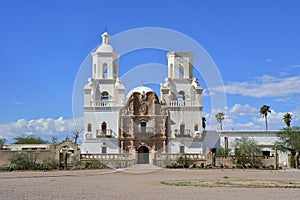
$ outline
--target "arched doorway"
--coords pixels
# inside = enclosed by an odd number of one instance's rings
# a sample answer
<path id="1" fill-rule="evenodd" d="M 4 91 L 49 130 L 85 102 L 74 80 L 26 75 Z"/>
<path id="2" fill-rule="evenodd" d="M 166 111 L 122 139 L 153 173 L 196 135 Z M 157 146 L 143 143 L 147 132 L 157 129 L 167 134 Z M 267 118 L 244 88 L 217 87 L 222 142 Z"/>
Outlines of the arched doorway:
<path id="1" fill-rule="evenodd" d="M 107 134 L 107 124 L 104 120 L 101 125 L 101 134 L 102 136 L 106 136 Z"/>
<path id="2" fill-rule="evenodd" d="M 72 159 L 71 159 L 74 154 L 74 149 L 71 147 L 66 145 L 62 147 L 59 151 L 59 164 L 60 168 L 67 169 L 72 166 Z"/>
<path id="3" fill-rule="evenodd" d="M 137 164 L 149 164 L 149 151 L 148 147 L 144 146 L 140 146 L 137 150 Z"/>

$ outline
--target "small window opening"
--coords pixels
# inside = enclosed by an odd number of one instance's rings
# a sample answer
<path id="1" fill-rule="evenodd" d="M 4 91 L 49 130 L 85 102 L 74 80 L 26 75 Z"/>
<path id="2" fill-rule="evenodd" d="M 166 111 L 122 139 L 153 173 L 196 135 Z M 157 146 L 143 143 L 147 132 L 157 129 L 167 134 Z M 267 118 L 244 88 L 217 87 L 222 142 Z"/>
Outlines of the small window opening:
<path id="1" fill-rule="evenodd" d="M 92 130 L 92 124 L 90 123 L 88 123 L 87 130 L 89 132 L 93 131 Z"/>

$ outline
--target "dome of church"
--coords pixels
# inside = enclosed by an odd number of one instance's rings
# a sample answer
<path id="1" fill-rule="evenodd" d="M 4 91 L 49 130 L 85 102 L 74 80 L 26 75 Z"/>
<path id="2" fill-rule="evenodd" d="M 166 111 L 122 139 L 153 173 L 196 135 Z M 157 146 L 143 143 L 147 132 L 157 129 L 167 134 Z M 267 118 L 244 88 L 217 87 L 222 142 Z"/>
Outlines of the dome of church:
<path id="1" fill-rule="evenodd" d="M 151 88 L 144 86 L 139 86 L 135 88 L 134 88 L 130 91 L 129 92 L 126 97 L 128 99 L 133 93 L 137 92 L 142 94 L 143 92 L 147 93 L 148 92 L 154 92 Z"/>

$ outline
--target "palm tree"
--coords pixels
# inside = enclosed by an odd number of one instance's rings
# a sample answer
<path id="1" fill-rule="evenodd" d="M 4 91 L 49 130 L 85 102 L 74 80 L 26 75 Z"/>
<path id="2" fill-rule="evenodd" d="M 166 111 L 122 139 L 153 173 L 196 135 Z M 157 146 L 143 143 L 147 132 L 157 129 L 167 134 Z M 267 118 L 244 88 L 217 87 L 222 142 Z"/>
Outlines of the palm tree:
<path id="1" fill-rule="evenodd" d="M 282 118 L 284 122 L 287 126 L 289 128 L 291 124 L 292 116 L 292 114 L 288 113 L 287 113 L 282 117 L 284 118 Z"/>
<path id="2" fill-rule="evenodd" d="M 260 109 L 259 113 L 260 113 L 261 116 L 265 118 L 266 128 L 267 131 L 268 129 L 268 124 L 267 117 L 268 113 L 271 113 L 270 106 L 267 105 L 263 105 Z"/>
<path id="3" fill-rule="evenodd" d="M 216 114 L 215 117 L 217 121 L 220 125 L 220 130 L 222 130 L 223 129 L 222 124 L 222 122 L 225 118 L 225 114 L 222 112 L 220 112 Z"/>

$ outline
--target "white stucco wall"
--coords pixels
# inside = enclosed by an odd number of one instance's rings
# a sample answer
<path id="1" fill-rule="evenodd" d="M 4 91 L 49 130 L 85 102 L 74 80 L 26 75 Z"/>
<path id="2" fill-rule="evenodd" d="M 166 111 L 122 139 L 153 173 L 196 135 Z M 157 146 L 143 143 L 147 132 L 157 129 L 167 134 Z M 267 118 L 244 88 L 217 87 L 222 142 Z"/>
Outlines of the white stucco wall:
<path id="1" fill-rule="evenodd" d="M 169 125 L 170 127 L 169 132 L 171 132 L 171 137 L 175 138 L 175 129 L 180 130 L 180 124 L 184 122 L 185 128 L 185 130 L 189 130 L 191 135 L 196 135 L 195 126 L 196 125 L 198 125 L 198 132 L 202 132 L 202 112 L 200 107 L 182 107 L 177 109 L 175 108 L 168 108 L 169 112 Z M 179 132 L 176 133 L 179 134 Z"/>
<path id="2" fill-rule="evenodd" d="M 102 153 L 102 147 L 105 143 L 107 150 L 106 154 L 115 154 L 119 153 L 118 143 L 118 139 L 114 138 L 91 138 L 87 140 L 82 144 L 80 146 L 81 153 L 85 153 L 96 154 Z"/>
<path id="3" fill-rule="evenodd" d="M 277 139 L 277 132 L 279 132 L 279 130 L 271 130 L 267 131 L 261 130 L 224 130 L 222 131 L 218 131 L 220 136 L 220 146 L 224 148 L 225 148 L 225 137 L 228 138 L 228 148 L 232 148 L 236 138 L 240 138 L 245 137 L 254 139 L 261 148 L 262 151 L 270 151 L 271 156 L 275 154 L 273 147 Z M 285 161 L 287 164 L 287 153 L 283 152 L 278 152 L 278 157 L 279 165 L 282 165 Z"/>
<path id="4" fill-rule="evenodd" d="M 102 122 L 106 122 L 107 126 L 106 128 L 112 130 L 114 134 L 118 135 L 119 119 L 119 113 L 120 107 L 101 107 L 103 108 L 99 108 L 99 110 L 95 111 L 97 109 L 91 109 L 91 111 L 85 111 L 84 114 L 84 123 L 85 133 L 88 133 L 90 135 L 86 137 L 89 137 L 96 138 L 96 130 L 101 130 L 101 128 Z M 91 132 L 87 132 L 87 129 L 88 123 L 92 123 L 92 130 Z"/>

